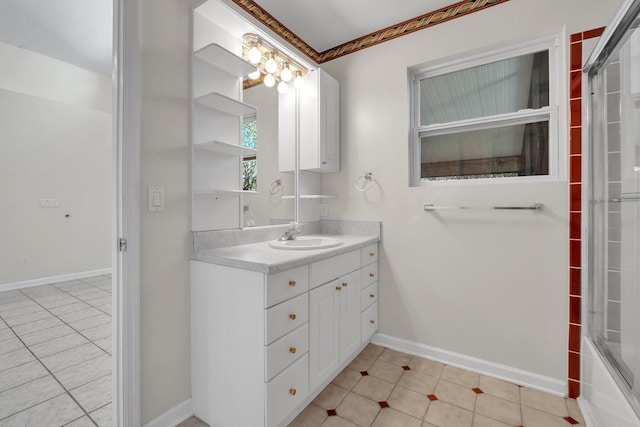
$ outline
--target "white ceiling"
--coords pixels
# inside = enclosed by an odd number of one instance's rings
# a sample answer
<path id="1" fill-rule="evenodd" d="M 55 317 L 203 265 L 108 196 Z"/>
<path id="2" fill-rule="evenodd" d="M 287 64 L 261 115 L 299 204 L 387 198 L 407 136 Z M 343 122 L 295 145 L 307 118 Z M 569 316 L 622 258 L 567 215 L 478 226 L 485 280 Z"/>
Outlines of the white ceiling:
<path id="1" fill-rule="evenodd" d="M 109 76 L 112 68 L 112 0 L 1 0 L 0 5 L 0 41 L 28 49 Z M 384 28 L 452 4 L 456 0 L 402 0 L 398 1 L 380 0 L 257 0 L 257 3 L 318 52 L 323 51 Z"/>
<path id="2" fill-rule="evenodd" d="M 335 0 L 254 0 L 262 7 L 285 26 L 317 51 L 321 52 L 360 37 L 387 27 L 455 3 L 459 0 Z"/>
<path id="3" fill-rule="evenodd" d="M 106 75 L 111 75 L 112 63 L 112 0 L 0 0 L 0 41 L 30 50 Z"/>

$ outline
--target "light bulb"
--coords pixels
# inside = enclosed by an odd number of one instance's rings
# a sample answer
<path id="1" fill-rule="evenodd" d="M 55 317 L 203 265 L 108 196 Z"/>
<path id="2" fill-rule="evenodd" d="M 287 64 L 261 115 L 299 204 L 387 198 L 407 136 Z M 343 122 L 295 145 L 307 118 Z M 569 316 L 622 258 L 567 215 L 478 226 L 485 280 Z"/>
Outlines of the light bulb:
<path id="1" fill-rule="evenodd" d="M 283 69 L 280 74 L 281 81 L 288 82 L 292 79 L 292 73 L 287 63 L 285 63 Z"/>
<path id="2" fill-rule="evenodd" d="M 274 57 L 273 53 L 269 54 L 269 58 L 265 64 L 265 69 L 268 73 L 273 74 L 277 71 L 278 67 L 277 63 L 274 58 Z"/>
<path id="3" fill-rule="evenodd" d="M 263 81 L 266 87 L 273 87 L 275 84 L 275 77 L 271 74 L 267 74 L 264 79 Z"/>
<path id="4" fill-rule="evenodd" d="M 288 91 L 288 84 L 284 81 L 280 81 L 280 82 L 277 87 L 278 92 L 281 94 L 286 94 Z"/>
<path id="5" fill-rule="evenodd" d="M 301 75 L 300 72 L 296 72 L 296 77 L 294 80 L 294 87 L 297 89 L 301 89 L 304 85 L 304 80 Z"/>
<path id="6" fill-rule="evenodd" d="M 256 80 L 260 78 L 261 73 L 259 69 L 257 68 L 256 67 L 256 71 L 253 72 L 248 74 L 248 77 L 253 80 Z"/>
<path id="7" fill-rule="evenodd" d="M 253 64 L 257 64 L 261 61 L 262 57 L 262 56 L 259 50 L 256 46 L 254 46 L 249 50 L 248 55 L 249 62 Z"/>

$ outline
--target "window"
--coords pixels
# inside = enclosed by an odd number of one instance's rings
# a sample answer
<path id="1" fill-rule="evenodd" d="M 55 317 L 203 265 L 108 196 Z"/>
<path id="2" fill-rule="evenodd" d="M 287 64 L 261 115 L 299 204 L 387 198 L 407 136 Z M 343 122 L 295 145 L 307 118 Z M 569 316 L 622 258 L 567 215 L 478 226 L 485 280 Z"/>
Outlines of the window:
<path id="1" fill-rule="evenodd" d="M 256 156 L 243 157 L 242 167 L 243 173 L 243 190 L 248 191 L 257 191 L 257 160 Z M 243 122 L 242 133 L 242 142 L 244 147 L 255 149 L 257 148 L 257 121 L 255 117 L 251 117 Z"/>
<path id="2" fill-rule="evenodd" d="M 527 45 L 474 57 L 460 61 L 421 68 L 412 73 L 413 185 L 420 185 L 433 181 L 489 178 L 548 177 L 557 173 L 557 115 L 558 105 L 555 37 Z"/>

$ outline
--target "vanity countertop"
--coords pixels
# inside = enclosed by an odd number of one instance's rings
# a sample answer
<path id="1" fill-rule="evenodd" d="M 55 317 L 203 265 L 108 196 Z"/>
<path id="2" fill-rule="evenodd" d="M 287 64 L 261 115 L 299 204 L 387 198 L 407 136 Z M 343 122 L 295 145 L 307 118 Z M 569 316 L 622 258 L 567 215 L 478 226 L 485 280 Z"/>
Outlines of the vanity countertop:
<path id="1" fill-rule="evenodd" d="M 322 249 L 290 250 L 271 248 L 268 241 L 195 251 L 192 255 L 192 260 L 197 261 L 228 266 L 270 274 L 276 273 L 354 250 L 379 241 L 379 237 L 375 235 L 357 235 L 343 234 L 335 235 L 321 234 L 324 236 L 337 238 L 343 242 L 340 246 Z"/>

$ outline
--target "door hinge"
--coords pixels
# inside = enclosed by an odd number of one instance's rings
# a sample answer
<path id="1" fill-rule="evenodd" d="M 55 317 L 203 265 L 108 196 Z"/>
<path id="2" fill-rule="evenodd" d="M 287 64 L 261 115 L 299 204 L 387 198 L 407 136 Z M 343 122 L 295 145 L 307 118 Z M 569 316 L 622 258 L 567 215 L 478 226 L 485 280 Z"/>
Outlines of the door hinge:
<path id="1" fill-rule="evenodd" d="M 124 238 L 119 238 L 118 242 L 119 252 L 122 252 L 126 251 L 127 247 L 127 240 Z"/>

